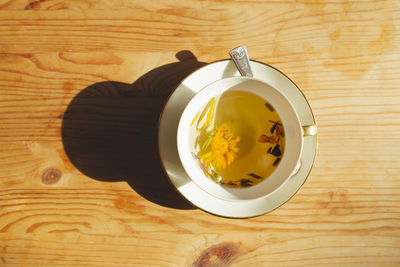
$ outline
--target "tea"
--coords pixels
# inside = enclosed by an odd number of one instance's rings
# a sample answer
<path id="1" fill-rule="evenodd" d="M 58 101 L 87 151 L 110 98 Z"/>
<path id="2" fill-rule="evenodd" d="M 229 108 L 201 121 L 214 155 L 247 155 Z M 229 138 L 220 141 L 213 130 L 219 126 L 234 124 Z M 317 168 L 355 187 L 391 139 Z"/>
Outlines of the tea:
<path id="1" fill-rule="evenodd" d="M 210 100 L 197 114 L 190 125 L 196 128 L 196 136 L 192 156 L 198 161 L 203 172 L 217 183 L 230 187 L 246 187 L 254 185 L 269 177 L 272 172 L 277 168 L 284 151 L 284 129 L 277 112 L 272 105 L 258 95 L 244 91 L 234 91 L 230 90 Z"/>

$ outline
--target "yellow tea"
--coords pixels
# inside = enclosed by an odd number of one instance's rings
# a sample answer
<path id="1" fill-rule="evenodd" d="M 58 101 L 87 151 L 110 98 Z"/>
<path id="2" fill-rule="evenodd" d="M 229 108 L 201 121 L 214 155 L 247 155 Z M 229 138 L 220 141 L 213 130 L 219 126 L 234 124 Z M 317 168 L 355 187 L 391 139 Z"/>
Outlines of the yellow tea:
<path id="1" fill-rule="evenodd" d="M 273 106 L 264 99 L 252 93 L 243 91 L 228 91 L 212 99 L 193 119 L 190 127 L 196 127 L 196 139 L 193 149 L 193 157 L 198 161 L 201 168 L 207 177 L 222 185 L 232 187 L 246 187 L 254 185 L 266 179 L 277 168 L 284 151 L 284 129 L 279 117 Z"/>

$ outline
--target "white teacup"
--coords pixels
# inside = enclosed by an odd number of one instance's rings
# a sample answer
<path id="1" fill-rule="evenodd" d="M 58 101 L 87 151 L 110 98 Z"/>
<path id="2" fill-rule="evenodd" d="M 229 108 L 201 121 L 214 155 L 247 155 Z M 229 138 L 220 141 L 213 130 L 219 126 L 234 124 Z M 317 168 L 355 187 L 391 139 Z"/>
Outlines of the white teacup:
<path id="1" fill-rule="evenodd" d="M 219 80 L 208 85 L 197 93 L 188 104 L 182 114 L 179 124 L 177 134 L 177 143 L 179 156 L 185 170 L 189 176 L 200 188 L 218 198 L 231 201 L 250 200 L 264 197 L 272 193 L 285 184 L 293 174 L 297 172 L 300 167 L 300 158 L 303 146 L 303 129 L 295 109 L 289 101 L 279 90 L 264 82 L 251 77 L 236 76 Z M 264 180 L 250 187 L 238 188 L 234 188 L 220 185 L 207 177 L 200 165 L 193 156 L 193 148 L 196 141 L 195 127 L 193 127 L 193 120 L 196 116 L 212 98 L 218 99 L 223 93 L 235 91 L 235 90 L 253 93 L 262 98 L 273 106 L 280 118 L 285 132 L 284 145 L 285 149 L 279 164 L 273 172 Z"/>

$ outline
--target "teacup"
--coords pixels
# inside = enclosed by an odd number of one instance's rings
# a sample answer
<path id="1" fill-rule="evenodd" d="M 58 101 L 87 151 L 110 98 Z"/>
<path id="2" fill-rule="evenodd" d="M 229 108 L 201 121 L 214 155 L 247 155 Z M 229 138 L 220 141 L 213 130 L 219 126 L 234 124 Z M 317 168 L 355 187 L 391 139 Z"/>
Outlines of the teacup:
<path id="1" fill-rule="evenodd" d="M 304 135 L 313 134 L 314 127 L 303 127 L 300 123 L 298 115 L 295 109 L 288 99 L 276 88 L 265 82 L 252 77 L 236 76 L 216 81 L 208 85 L 201 90 L 191 99 L 181 116 L 177 132 L 177 144 L 179 157 L 185 170 L 190 178 L 203 190 L 218 198 L 231 201 L 250 200 L 264 197 L 274 192 L 285 184 L 301 167 L 300 158 L 302 152 Z M 220 175 L 225 172 L 233 176 L 243 176 L 243 179 L 229 180 L 229 175 Z M 226 104 L 228 98 L 235 103 L 232 107 Z M 217 120 L 222 113 L 226 123 Z M 277 115 L 277 119 L 271 120 L 268 114 Z M 240 125 L 240 129 L 235 132 L 235 125 Z M 252 124 L 245 124 L 251 120 Z M 253 113 L 247 110 L 258 111 Z M 225 170 L 230 168 L 231 172 Z"/>

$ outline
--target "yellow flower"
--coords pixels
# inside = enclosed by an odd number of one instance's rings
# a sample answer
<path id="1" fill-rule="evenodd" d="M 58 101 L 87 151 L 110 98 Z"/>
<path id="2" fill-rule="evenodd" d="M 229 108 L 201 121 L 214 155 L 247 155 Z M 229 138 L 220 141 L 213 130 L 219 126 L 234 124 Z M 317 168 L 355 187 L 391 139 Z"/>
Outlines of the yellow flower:
<path id="1" fill-rule="evenodd" d="M 209 169 L 210 163 L 217 169 L 223 169 L 231 165 L 237 158 L 237 153 L 239 149 L 237 146 L 240 140 L 240 136 L 235 136 L 225 123 L 221 126 L 216 128 L 216 132 L 211 141 L 210 146 L 210 151 L 199 157 L 204 161 L 205 167 Z"/>

